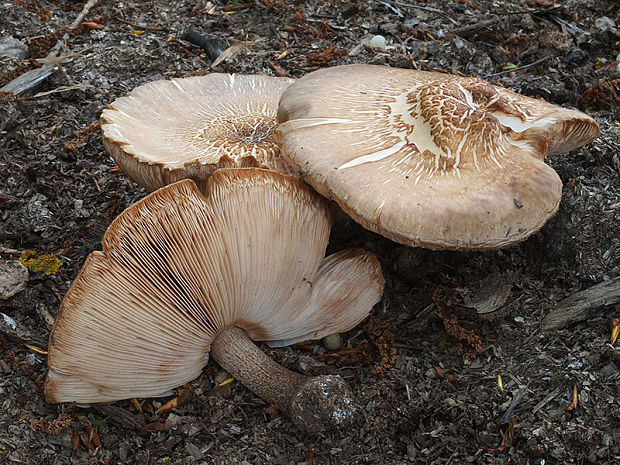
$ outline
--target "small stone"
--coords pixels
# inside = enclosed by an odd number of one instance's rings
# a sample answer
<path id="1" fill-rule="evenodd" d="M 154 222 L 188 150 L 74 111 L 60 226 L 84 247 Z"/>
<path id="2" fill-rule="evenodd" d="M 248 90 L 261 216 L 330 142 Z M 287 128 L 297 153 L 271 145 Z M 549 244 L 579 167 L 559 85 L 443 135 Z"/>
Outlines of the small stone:
<path id="1" fill-rule="evenodd" d="M 121 461 L 125 461 L 128 455 L 129 449 L 128 445 L 126 443 L 122 443 L 119 447 L 119 451 L 118 452 L 119 458 Z"/>
<path id="2" fill-rule="evenodd" d="M 437 373 L 435 369 L 434 368 L 430 368 L 425 372 L 425 376 L 428 378 L 433 379 L 437 378 Z"/>
<path id="3" fill-rule="evenodd" d="M 368 45 L 374 49 L 381 50 L 386 50 L 387 48 L 386 38 L 381 35 L 376 35 L 371 38 Z"/>
<path id="4" fill-rule="evenodd" d="M 337 333 L 326 336 L 323 340 L 323 343 L 326 349 L 331 350 L 336 350 L 341 347 L 342 343 L 341 336 Z"/>
<path id="5" fill-rule="evenodd" d="M 420 19 L 418 18 L 409 18 L 404 21 L 404 24 L 405 28 L 412 29 L 420 24 Z"/>
<path id="6" fill-rule="evenodd" d="M 17 323 L 14 319 L 7 315 L 3 313 L 0 313 L 0 316 L 2 316 L 2 322 L 7 326 L 13 330 L 17 330 Z"/>

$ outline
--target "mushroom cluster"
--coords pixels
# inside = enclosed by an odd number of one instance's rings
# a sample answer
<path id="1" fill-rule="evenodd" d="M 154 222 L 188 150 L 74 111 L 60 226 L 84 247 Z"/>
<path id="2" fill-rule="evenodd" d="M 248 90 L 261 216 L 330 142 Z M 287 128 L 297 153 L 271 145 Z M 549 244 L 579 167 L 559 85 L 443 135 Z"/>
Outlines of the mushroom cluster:
<path id="1" fill-rule="evenodd" d="M 479 250 L 506 247 L 535 233 L 558 210 L 562 187 L 558 174 L 543 161 L 547 155 L 572 150 L 594 139 L 600 131 L 596 122 L 585 114 L 519 95 L 479 79 L 367 65 L 347 65 L 316 71 L 296 81 L 281 78 L 219 74 L 149 83 L 112 103 L 101 115 L 104 147 L 128 175 L 152 193 L 122 213 L 104 234 L 102 251 L 92 253 L 66 295 L 50 337 L 49 370 L 45 386 L 47 401 L 91 403 L 161 395 L 198 376 L 210 356 L 252 391 L 287 414 L 300 429 L 313 432 L 350 423 L 356 409 L 346 386 L 338 376 L 307 377 L 283 369 L 259 350 L 250 340 L 266 341 L 277 347 L 349 330 L 365 318 L 382 296 L 384 281 L 377 258 L 362 249 L 345 250 L 324 258 L 333 216 L 327 199 L 335 200 L 344 212 L 367 228 L 400 243 L 434 249 Z"/>

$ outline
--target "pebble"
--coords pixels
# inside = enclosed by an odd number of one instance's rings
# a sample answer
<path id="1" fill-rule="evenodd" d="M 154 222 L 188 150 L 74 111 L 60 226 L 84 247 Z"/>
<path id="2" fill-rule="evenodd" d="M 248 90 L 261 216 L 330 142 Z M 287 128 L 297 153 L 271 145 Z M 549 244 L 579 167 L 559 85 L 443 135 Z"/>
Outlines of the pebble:
<path id="1" fill-rule="evenodd" d="M 323 340 L 323 343 L 326 349 L 331 350 L 336 350 L 341 347 L 342 343 L 341 336 L 337 333 L 326 336 Z"/>
<path id="2" fill-rule="evenodd" d="M 385 50 L 387 49 L 387 45 L 385 37 L 381 35 L 376 35 L 371 38 L 368 45 L 374 49 L 381 50 Z"/>

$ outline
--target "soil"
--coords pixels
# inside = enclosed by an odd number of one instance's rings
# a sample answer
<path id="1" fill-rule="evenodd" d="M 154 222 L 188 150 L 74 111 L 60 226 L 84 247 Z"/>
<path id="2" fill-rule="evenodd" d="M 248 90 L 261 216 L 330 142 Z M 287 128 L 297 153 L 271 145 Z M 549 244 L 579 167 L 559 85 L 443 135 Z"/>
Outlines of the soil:
<path id="1" fill-rule="evenodd" d="M 0 94 L 0 259 L 15 259 L 28 249 L 41 266 L 30 274 L 26 289 L 0 303 L 0 311 L 16 322 L 17 330 L 0 318 L 0 463 L 53 464 L 296 464 L 466 464 L 620 464 L 620 348 L 609 345 L 611 320 L 620 316 L 618 305 L 591 306 L 579 322 L 544 332 L 539 323 L 564 297 L 620 275 L 620 136 L 619 3 L 597 0 L 482 0 L 407 2 L 357 1 L 231 2 L 98 1 L 75 30 L 67 30 L 85 5 L 81 1 L 6 0 L 0 4 L 0 41 L 11 35 L 29 47 L 28 58 L 0 58 L 0 86 L 29 70 L 50 64 L 42 59 L 61 39 L 63 46 L 50 76 L 23 95 Z M 340 374 L 350 386 L 362 410 L 356 425 L 344 431 L 306 435 L 237 382 L 218 388 L 226 374 L 211 361 L 200 378 L 188 384 L 178 407 L 167 413 L 153 413 L 171 398 L 138 399 L 142 412 L 130 400 L 92 408 L 46 404 L 41 390 L 47 366 L 43 350 L 59 303 L 90 251 L 96 250 L 109 221 L 146 193 L 121 173 L 104 151 L 97 123 L 103 107 L 138 85 L 153 80 L 206 73 L 219 50 L 238 44 L 239 53 L 217 64 L 212 71 L 300 76 L 314 69 L 346 63 L 368 63 L 476 75 L 526 95 L 587 111 L 601 126 L 601 137 L 585 147 L 547 160 L 560 175 L 565 186 L 559 213 L 529 240 L 501 251 L 479 253 L 435 252 L 401 246 L 346 221 L 333 229 L 330 250 L 361 246 L 379 256 L 387 282 L 385 294 L 368 321 L 343 336 L 344 351 L 328 352 L 319 341 L 282 349 L 262 348 L 285 367 L 308 374 Z M 202 36 L 212 36 L 204 50 L 181 37 L 189 27 Z M 388 51 L 378 53 L 362 44 L 378 33 L 387 39 Z M 484 314 L 474 302 L 486 294 Z"/>

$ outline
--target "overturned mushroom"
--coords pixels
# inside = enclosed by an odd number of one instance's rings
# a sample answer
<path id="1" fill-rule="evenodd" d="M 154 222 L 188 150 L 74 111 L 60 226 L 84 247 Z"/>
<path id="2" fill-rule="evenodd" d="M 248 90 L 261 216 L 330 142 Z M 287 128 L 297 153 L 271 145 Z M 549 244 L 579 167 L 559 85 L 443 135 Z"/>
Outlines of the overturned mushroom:
<path id="1" fill-rule="evenodd" d="M 378 261 L 372 254 L 360 249 L 345 250 L 324 258 L 332 219 L 325 201 L 301 181 L 276 172 L 259 169 L 221 169 L 208 179 L 204 198 L 193 182 L 187 179 L 156 191 L 123 212 L 110 226 L 103 239 L 103 252 L 92 252 L 66 295 L 50 337 L 45 395 L 48 401 L 90 403 L 160 395 L 199 376 L 210 354 L 221 366 L 259 396 L 289 415 L 300 429 L 311 431 L 344 425 L 351 420 L 355 409 L 345 383 L 337 376 L 307 377 L 291 372 L 275 364 L 249 340 L 272 341 L 277 346 L 349 330 L 367 316 L 373 305 L 381 298 L 384 281 Z"/>
<path id="2" fill-rule="evenodd" d="M 306 75 L 287 89 L 280 100 L 278 118 L 281 123 L 273 136 L 286 158 L 317 191 L 338 203 L 343 210 L 363 226 L 400 243 L 434 249 L 495 249 L 523 240 L 538 230 L 558 210 L 562 185 L 557 173 L 543 161 L 547 155 L 572 150 L 594 139 L 600 133 L 597 123 L 587 115 L 514 93 L 479 79 L 369 65 L 349 65 L 320 70 Z"/>
<path id="3" fill-rule="evenodd" d="M 244 75 L 213 73 L 203 76 L 154 81 L 137 87 L 126 96 L 116 100 L 101 113 L 101 125 L 104 145 L 107 151 L 126 174 L 139 184 L 151 191 L 175 181 L 188 178 L 195 180 L 202 188 L 207 177 L 216 169 L 224 167 L 264 167 L 291 174 L 290 168 L 280 156 L 278 147 L 272 142 L 272 133 L 276 126 L 277 103 L 282 93 L 294 80 L 260 75 Z"/>

